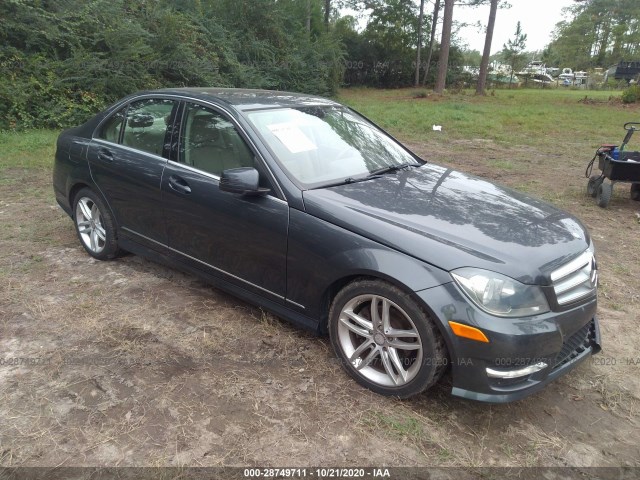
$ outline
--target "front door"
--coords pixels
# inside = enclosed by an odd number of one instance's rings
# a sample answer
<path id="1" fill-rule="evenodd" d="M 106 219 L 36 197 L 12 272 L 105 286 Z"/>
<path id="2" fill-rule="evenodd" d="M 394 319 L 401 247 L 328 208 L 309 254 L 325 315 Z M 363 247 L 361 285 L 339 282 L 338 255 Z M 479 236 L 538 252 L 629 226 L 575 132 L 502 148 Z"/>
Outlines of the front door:
<path id="1" fill-rule="evenodd" d="M 283 302 L 285 297 L 288 214 L 288 205 L 272 191 L 272 195 L 250 197 L 224 192 L 219 189 L 219 177 L 224 169 L 243 167 L 256 167 L 261 175 L 261 186 L 272 188 L 263 166 L 242 136 L 232 119 L 222 112 L 196 104 L 186 103 L 182 119 L 177 162 L 170 161 L 166 167 L 162 182 L 162 193 L 167 229 L 169 247 L 180 254 L 184 260 L 253 292 L 264 295 L 274 301 Z"/>

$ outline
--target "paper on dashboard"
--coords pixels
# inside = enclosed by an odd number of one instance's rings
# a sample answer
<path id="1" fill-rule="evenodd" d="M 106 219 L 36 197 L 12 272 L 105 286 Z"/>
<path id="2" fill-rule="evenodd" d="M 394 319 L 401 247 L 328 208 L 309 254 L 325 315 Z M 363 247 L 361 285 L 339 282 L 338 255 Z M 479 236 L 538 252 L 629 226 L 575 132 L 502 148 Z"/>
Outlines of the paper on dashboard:
<path id="1" fill-rule="evenodd" d="M 298 153 L 317 149 L 317 146 L 302 132 L 298 126 L 290 122 L 283 122 L 266 126 L 291 153 Z"/>

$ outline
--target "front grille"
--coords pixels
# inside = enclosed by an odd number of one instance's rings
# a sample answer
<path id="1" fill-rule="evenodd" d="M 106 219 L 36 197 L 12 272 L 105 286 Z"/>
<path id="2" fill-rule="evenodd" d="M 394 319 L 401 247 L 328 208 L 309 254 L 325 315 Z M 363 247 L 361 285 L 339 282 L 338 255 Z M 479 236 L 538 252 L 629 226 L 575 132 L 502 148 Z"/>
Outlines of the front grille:
<path id="1" fill-rule="evenodd" d="M 577 258 L 559 268 L 551 273 L 551 279 L 558 304 L 562 306 L 572 303 L 584 297 L 594 294 L 597 286 L 598 275 L 595 259 L 591 251 L 587 250 Z"/>
<path id="2" fill-rule="evenodd" d="M 578 356 L 591 347 L 595 338 L 595 325 L 593 320 L 565 340 L 561 350 L 556 357 L 554 369 L 562 366 Z"/>

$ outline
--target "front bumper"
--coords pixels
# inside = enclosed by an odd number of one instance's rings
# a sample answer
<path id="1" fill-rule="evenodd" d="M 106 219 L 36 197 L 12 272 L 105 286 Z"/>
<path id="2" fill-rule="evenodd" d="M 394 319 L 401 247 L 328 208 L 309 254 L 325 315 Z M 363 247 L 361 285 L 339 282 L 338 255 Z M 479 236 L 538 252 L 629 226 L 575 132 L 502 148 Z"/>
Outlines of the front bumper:
<path id="1" fill-rule="evenodd" d="M 573 308 L 560 312 L 553 312 L 531 317 L 513 319 L 493 317 L 472 305 L 453 283 L 417 292 L 439 323 L 449 351 L 453 383 L 452 394 L 474 400 L 495 403 L 505 403 L 521 399 L 538 391 L 553 380 L 566 373 L 600 350 L 600 332 L 596 314 L 597 300 L 592 298 Z M 449 320 L 481 329 L 489 340 L 488 344 L 455 336 L 449 325 Z"/>

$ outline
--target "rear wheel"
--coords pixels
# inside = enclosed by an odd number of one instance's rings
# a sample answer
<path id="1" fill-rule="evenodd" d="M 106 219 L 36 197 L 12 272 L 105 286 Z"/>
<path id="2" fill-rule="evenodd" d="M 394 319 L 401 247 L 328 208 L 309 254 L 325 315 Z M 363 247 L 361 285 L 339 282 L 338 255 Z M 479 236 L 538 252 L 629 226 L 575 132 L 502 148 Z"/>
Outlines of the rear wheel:
<path id="1" fill-rule="evenodd" d="M 393 285 L 377 280 L 361 280 L 348 285 L 336 295 L 331 307 L 329 318 L 329 331 L 332 345 L 344 368 L 359 383 L 379 394 L 404 398 L 418 394 L 436 383 L 444 371 L 447 363 L 446 347 L 441 336 L 427 312 L 405 293 Z"/>
<path id="2" fill-rule="evenodd" d="M 597 202 L 600 207 L 605 208 L 607 207 L 611 199 L 612 193 L 613 188 L 611 184 L 607 183 L 603 183 L 598 187 L 597 198 Z"/>
<path id="3" fill-rule="evenodd" d="M 589 178 L 587 188 L 587 192 L 591 197 L 595 198 L 597 195 L 598 189 L 600 185 L 603 181 L 604 179 L 605 178 L 599 175 L 593 175 Z"/>
<path id="4" fill-rule="evenodd" d="M 630 190 L 630 196 L 632 200 L 636 201 L 640 201 L 640 184 L 635 183 L 637 184 L 632 184 Z"/>
<path id="5" fill-rule="evenodd" d="M 100 260 L 106 260 L 116 257 L 120 252 L 115 234 L 115 228 L 113 220 L 110 213 L 98 195 L 88 188 L 84 188 L 78 192 L 74 200 L 74 222 L 77 234 L 83 247 L 93 257 Z"/>

